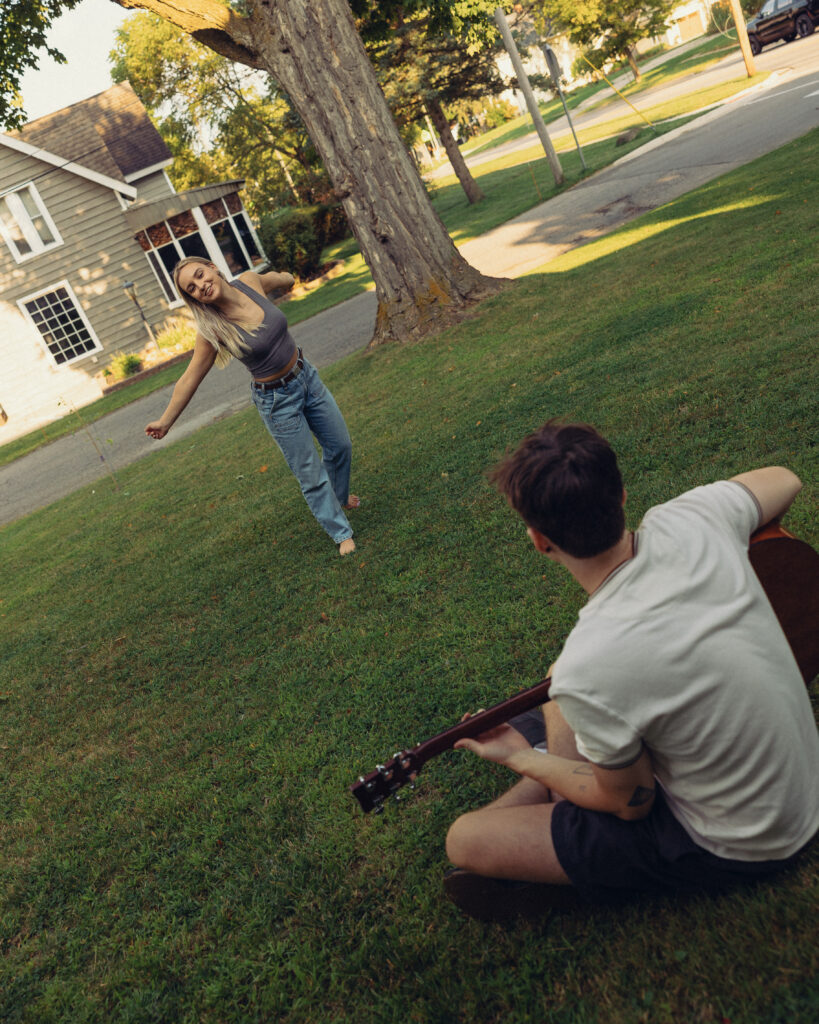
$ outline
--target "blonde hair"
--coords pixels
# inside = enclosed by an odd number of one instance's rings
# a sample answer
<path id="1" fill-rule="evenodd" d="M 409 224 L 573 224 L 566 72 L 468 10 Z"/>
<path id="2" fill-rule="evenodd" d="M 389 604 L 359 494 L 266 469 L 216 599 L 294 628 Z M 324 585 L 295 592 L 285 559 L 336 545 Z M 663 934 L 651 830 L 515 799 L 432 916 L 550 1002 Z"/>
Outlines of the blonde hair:
<path id="1" fill-rule="evenodd" d="M 192 313 L 198 331 L 202 336 L 216 351 L 216 366 L 222 370 L 229 364 L 232 357 L 239 358 L 251 351 L 237 329 L 237 324 L 250 334 L 254 333 L 260 326 L 238 321 L 231 321 L 218 308 L 201 303 L 181 289 L 179 282 L 179 276 L 181 269 L 190 264 L 195 263 L 213 267 L 221 278 L 225 280 L 224 275 L 209 260 L 194 256 L 181 259 L 173 269 L 173 281 L 177 291 Z"/>

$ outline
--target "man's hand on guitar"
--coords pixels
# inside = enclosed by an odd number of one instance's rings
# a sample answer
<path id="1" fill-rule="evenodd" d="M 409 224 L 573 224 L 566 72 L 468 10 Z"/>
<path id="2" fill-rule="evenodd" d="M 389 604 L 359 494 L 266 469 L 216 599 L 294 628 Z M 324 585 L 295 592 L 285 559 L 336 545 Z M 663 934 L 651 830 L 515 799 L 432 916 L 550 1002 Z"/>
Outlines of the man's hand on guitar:
<path id="1" fill-rule="evenodd" d="M 454 745 L 454 749 L 463 749 L 468 750 L 487 760 L 506 765 L 508 759 L 518 752 L 531 749 L 529 744 L 519 731 L 505 723 L 488 730 L 473 738 L 466 738 L 458 740 Z M 463 716 L 462 721 L 467 720 L 471 716 L 467 714 Z"/>

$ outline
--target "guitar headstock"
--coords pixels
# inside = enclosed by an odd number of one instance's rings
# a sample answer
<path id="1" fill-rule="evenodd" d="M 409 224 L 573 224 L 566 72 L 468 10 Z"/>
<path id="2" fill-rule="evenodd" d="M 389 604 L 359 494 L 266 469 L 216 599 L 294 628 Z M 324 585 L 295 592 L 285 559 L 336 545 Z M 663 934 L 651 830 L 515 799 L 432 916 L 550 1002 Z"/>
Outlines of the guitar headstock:
<path id="1" fill-rule="evenodd" d="M 351 793 L 357 799 L 365 814 L 371 811 L 382 813 L 384 801 L 392 796 L 397 802 L 400 798 L 397 790 L 408 784 L 414 789 L 414 782 L 420 767 L 412 751 L 402 751 L 395 754 L 393 758 L 383 765 L 377 765 L 375 770 L 368 775 L 359 777 L 359 781 L 351 787 Z"/>

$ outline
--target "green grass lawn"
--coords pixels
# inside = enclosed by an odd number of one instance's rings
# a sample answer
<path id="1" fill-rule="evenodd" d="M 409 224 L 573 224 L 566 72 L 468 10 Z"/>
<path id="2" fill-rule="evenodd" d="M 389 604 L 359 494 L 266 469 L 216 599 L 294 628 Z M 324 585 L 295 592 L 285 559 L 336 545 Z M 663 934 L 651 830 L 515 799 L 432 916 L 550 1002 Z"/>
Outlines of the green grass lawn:
<path id="1" fill-rule="evenodd" d="M 639 81 L 634 81 L 627 66 L 620 70 L 628 72 L 629 76 L 627 81 L 616 81 L 615 85 L 622 94 L 631 97 L 661 85 L 666 85 L 678 79 L 702 72 L 730 54 L 739 51 L 735 33 L 731 33 L 728 38 L 721 36 L 708 37 L 701 45 L 672 56 L 667 60 L 643 71 Z M 608 86 L 600 92 L 601 104 L 596 104 L 591 109 L 615 100 L 615 95 Z"/>
<path id="2" fill-rule="evenodd" d="M 533 550 L 519 521 L 487 484 L 484 473 L 508 447 L 552 414 L 591 421 L 613 440 L 628 484 L 628 523 L 685 488 L 764 464 L 788 464 L 806 483 L 786 522 L 800 535 L 819 545 L 817 509 L 816 190 L 819 131 L 547 265 L 486 302 L 472 319 L 425 342 L 350 356 L 323 373 L 346 416 L 354 440 L 357 554 L 342 560 L 311 516 L 252 409 L 219 422 L 122 470 L 118 492 L 105 480 L 1 529 L 0 706 L 0 1019 L 11 1024 L 110 1022 L 365 1024 L 480 1022 L 809 1024 L 819 1011 L 815 917 L 819 883 L 817 848 L 785 880 L 717 899 L 666 900 L 558 917 L 511 929 L 464 920 L 441 896 L 447 823 L 511 783 L 508 771 L 452 752 L 427 765 L 415 795 L 378 818 L 358 813 L 347 787 L 377 762 L 543 676 L 583 602 L 579 587 Z"/>

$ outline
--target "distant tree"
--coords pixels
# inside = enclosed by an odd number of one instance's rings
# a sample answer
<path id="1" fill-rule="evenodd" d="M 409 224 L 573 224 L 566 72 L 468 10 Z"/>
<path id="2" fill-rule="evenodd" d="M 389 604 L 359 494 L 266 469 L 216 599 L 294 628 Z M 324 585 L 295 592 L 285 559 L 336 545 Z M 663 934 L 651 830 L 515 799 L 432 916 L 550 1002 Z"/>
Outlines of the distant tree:
<path id="1" fill-rule="evenodd" d="M 551 31 L 561 30 L 574 45 L 578 46 L 595 67 L 599 68 L 606 63 L 627 60 L 636 81 L 640 81 L 641 73 L 637 63 L 635 47 L 640 40 L 660 35 L 668 26 L 668 19 L 679 0 L 532 0 L 529 6 L 537 22 L 548 24 Z"/>
<path id="2" fill-rule="evenodd" d="M 334 194 L 341 202 L 375 282 L 378 308 L 373 344 L 420 337 L 468 315 L 474 303 L 502 286 L 499 280 L 484 276 L 462 258 L 431 205 L 417 171 L 401 139 L 358 34 L 347 0 L 237 0 L 237 11 L 218 0 L 115 0 L 122 8 L 150 10 L 225 57 L 271 75 L 299 113 L 332 181 Z M 33 31 L 5 34 L 11 48 L 0 47 L 0 113 L 13 119 L 26 38 L 42 38 L 53 17 L 74 0 L 37 0 L 31 3 Z M 460 2 L 429 0 L 434 22 L 458 30 Z M 471 28 L 465 21 L 464 32 L 468 39 Z"/>
<path id="3" fill-rule="evenodd" d="M 427 0 L 408 0 L 398 3 L 375 0 L 360 0 L 352 6 L 359 12 L 359 28 L 390 107 L 399 124 L 412 123 L 427 114 L 444 146 L 448 157 L 470 203 L 484 198 L 480 188 L 468 169 L 452 132 L 444 108 L 457 101 L 491 98 L 506 90 L 512 83 L 501 76 L 496 62 L 504 47 L 491 16 L 498 3 L 483 0 L 466 0 L 458 5 L 461 18 L 457 32 L 440 24 Z M 465 19 L 469 20 L 470 32 L 464 32 Z"/>
<path id="4" fill-rule="evenodd" d="M 0 124 L 12 129 L 21 127 L 26 118 L 19 92 L 19 83 L 26 70 L 38 68 L 41 53 L 45 52 L 58 63 L 65 63 L 65 57 L 60 51 L 47 43 L 48 30 L 53 19 L 77 6 L 82 0 L 2 0 L 0 7 Z"/>

